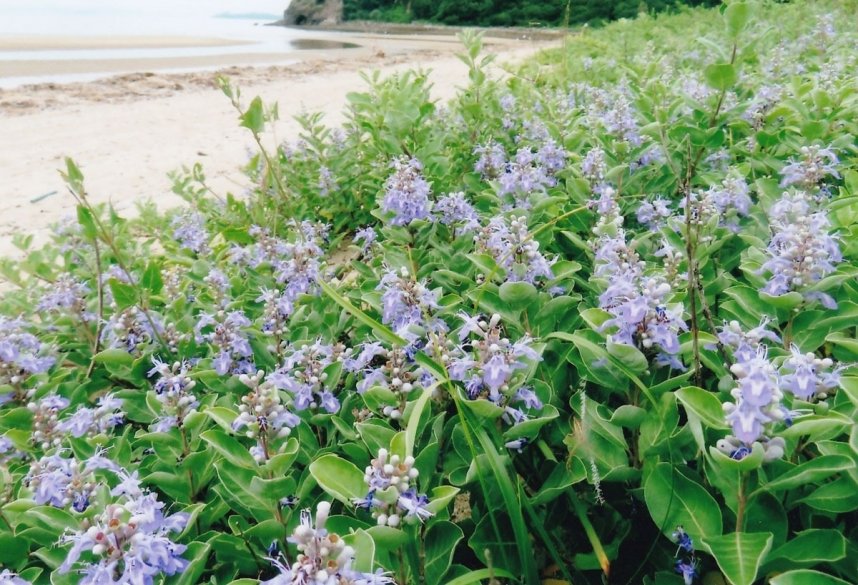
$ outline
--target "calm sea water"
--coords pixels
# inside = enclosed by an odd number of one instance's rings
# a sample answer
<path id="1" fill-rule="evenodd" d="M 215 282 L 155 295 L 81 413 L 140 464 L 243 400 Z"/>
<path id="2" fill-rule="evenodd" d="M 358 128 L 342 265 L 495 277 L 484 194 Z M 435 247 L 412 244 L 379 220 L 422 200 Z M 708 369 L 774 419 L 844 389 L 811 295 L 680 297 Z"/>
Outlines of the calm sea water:
<path id="1" fill-rule="evenodd" d="M 23 35 L 28 37 L 49 36 L 167 36 L 212 37 L 253 43 L 220 47 L 196 47 L 133 49 L 0 51 L 0 87 L 45 81 L 72 81 L 96 78 L 97 74 L 54 75 L 46 77 L 2 77 L 2 61 L 38 61 L 138 59 L 257 53 L 282 53 L 285 61 L 302 47 L 292 41 L 313 37 L 312 33 L 278 27 L 262 26 L 280 18 L 289 0 L 0 0 L 0 36 Z"/>

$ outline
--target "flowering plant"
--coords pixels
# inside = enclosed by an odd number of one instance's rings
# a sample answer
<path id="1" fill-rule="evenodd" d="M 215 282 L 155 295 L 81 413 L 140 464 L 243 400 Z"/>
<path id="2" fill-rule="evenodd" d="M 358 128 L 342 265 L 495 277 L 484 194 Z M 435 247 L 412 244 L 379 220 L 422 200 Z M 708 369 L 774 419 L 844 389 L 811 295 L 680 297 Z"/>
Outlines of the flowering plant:
<path id="1" fill-rule="evenodd" d="M 264 130 L 278 112 L 223 81 L 221 86 L 259 149 L 247 164 L 248 197 L 211 192 L 200 167 L 175 178 L 189 208 L 163 214 L 147 207 L 133 220 L 90 202 L 79 168 L 69 160 L 64 174 L 78 203 L 78 222 L 59 229 L 54 242 L 0 268 L 16 288 L 0 297 L 0 574 L 0 583 L 332 584 L 617 583 L 841 584 L 855 582 L 858 499 L 858 346 L 856 342 L 858 229 L 856 33 L 845 24 L 858 7 L 853 0 L 766 4 L 734 0 L 723 7 L 619 22 L 578 35 L 522 64 L 505 81 L 491 78 L 478 35 L 464 34 L 468 84 L 446 106 L 432 101 L 425 73 L 367 77 L 368 92 L 350 95 L 346 123 L 332 130 L 315 115 L 303 116 L 300 141 L 262 150 Z"/>

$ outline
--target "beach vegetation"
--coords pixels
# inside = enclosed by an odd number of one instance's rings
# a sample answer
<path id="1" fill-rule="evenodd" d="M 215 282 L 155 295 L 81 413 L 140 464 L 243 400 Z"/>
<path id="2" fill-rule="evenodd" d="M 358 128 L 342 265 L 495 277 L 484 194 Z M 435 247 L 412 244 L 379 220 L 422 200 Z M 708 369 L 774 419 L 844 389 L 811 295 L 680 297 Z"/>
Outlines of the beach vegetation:
<path id="1" fill-rule="evenodd" d="M 858 582 L 858 280 L 858 86 L 854 0 L 787 3 L 745 1 L 621 21 L 577 35 L 496 76 L 478 34 L 463 33 L 461 58 L 468 71 L 454 100 L 434 101 L 427 72 L 366 76 L 366 90 L 349 94 L 346 122 L 333 128 L 318 114 L 300 115 L 301 136 L 275 143 L 271 124 L 286 113 L 221 78 L 220 88 L 256 148 L 244 162 L 247 192 L 218 192 L 199 165 L 174 176 L 185 207 L 163 212 L 143 203 L 133 219 L 92 201 L 84 174 L 70 157 L 61 171 L 78 209 L 43 248 L 19 237 L 23 258 L 0 263 L 7 285 L 0 308 L 0 584 L 170 584 L 627 584 L 834 585 Z"/>

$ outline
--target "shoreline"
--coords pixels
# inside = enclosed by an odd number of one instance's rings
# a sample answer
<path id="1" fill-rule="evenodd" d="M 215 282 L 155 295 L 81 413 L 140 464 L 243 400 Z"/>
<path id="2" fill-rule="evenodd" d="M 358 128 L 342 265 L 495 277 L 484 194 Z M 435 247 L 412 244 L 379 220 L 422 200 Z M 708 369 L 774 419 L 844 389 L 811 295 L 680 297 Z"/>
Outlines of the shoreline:
<path id="1" fill-rule="evenodd" d="M 185 204 L 172 190 L 168 172 L 202 163 L 210 187 L 221 195 L 230 192 L 240 197 L 249 184 L 240 169 L 254 143 L 249 133 L 239 125 L 238 117 L 216 84 L 217 75 L 225 75 L 241 88 L 244 103 L 258 94 L 266 104 L 278 103 L 282 118 L 265 129 L 265 143 L 269 149 L 284 140 L 295 141 L 301 131 L 293 116 L 301 113 L 322 112 L 326 125 L 337 126 L 344 121 L 348 93 L 368 89 L 360 72 L 378 70 L 385 76 L 409 70 L 429 70 L 433 99 L 448 100 L 467 79 L 467 68 L 455 55 L 462 47 L 448 37 L 440 40 L 422 39 L 364 38 L 362 47 L 345 53 L 328 51 L 302 52 L 302 59 L 288 65 L 220 67 L 216 70 L 169 73 L 142 72 L 113 76 L 93 82 L 38 84 L 0 91 L 0 134 L 6 137 L 0 150 L 0 255 L 19 258 L 23 253 L 11 244 L 15 234 L 34 234 L 33 247 L 50 239 L 49 226 L 74 213 L 74 205 L 57 172 L 66 156 L 74 158 L 84 173 L 93 203 L 111 202 L 122 215 L 134 215 L 136 204 L 150 199 L 160 210 Z M 499 64 L 526 58 L 558 43 L 506 40 L 486 41 L 486 52 L 498 54 L 498 62 L 489 67 L 493 76 L 505 75 Z"/>
<path id="2" fill-rule="evenodd" d="M 129 49 L 160 49 L 202 47 L 214 47 L 244 45 L 252 42 L 226 38 L 166 35 L 96 36 L 52 35 L 24 35 L 0 34 L 0 53 L 30 51 L 92 50 Z"/>

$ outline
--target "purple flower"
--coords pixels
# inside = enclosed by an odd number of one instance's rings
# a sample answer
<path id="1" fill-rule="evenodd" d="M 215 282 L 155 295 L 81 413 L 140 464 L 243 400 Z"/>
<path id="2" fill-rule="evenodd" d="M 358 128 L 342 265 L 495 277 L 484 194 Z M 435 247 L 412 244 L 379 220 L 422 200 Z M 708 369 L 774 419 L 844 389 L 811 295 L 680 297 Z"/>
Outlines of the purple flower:
<path id="1" fill-rule="evenodd" d="M 794 343 L 791 347 L 791 354 L 783 363 L 780 370 L 781 376 L 781 387 L 801 400 L 810 401 L 816 397 L 825 398 L 829 392 L 839 386 L 840 380 L 841 365 L 835 368 L 833 360 L 829 358 L 818 358 L 812 353 L 803 353 Z"/>
<path id="2" fill-rule="evenodd" d="M 472 232 L 480 228 L 479 217 L 476 211 L 473 207 L 467 200 L 462 192 L 451 193 L 438 199 L 433 211 L 439 222 L 445 225 L 459 224 L 455 231 L 456 235 L 460 235 Z"/>
<path id="3" fill-rule="evenodd" d="M 606 156 L 604 150 L 599 147 L 594 147 L 589 150 L 581 162 L 581 172 L 584 178 L 588 180 L 593 185 L 599 184 L 604 181 L 607 170 Z"/>
<path id="4" fill-rule="evenodd" d="M 807 301 L 821 300 L 824 306 L 837 307 L 832 298 L 817 291 L 804 290 L 835 270 L 842 257 L 836 238 L 828 233 L 832 224 L 823 212 L 814 212 L 806 193 L 798 192 L 794 194 L 785 193 L 769 212 L 770 224 L 773 234 L 766 251 L 769 257 L 761 266 L 760 272 L 771 274 L 762 291 L 772 295 L 781 295 L 791 291 L 801 291 Z"/>
<path id="5" fill-rule="evenodd" d="M 0 585 L 31 585 L 31 583 L 20 577 L 8 569 L 4 569 L 0 574 Z"/>
<path id="6" fill-rule="evenodd" d="M 353 569 L 352 565 L 356 552 L 337 534 L 329 533 L 325 526 L 330 510 L 330 502 L 321 502 L 317 505 L 315 522 L 308 508 L 301 511 L 299 524 L 287 540 L 296 546 L 298 553 L 294 563 L 282 562 L 276 559 L 270 559 L 279 572 L 274 578 L 260 582 L 264 585 L 329 584 L 348 583 L 356 585 L 393 585 L 394 581 L 381 570 L 371 573 L 364 573 Z"/>
<path id="7" fill-rule="evenodd" d="M 501 144 L 494 142 L 490 142 L 485 145 L 478 145 L 474 150 L 474 154 L 479 156 L 474 168 L 475 172 L 480 173 L 484 179 L 489 179 L 496 178 L 504 172 L 506 165 L 507 155 L 505 149 Z"/>
<path id="8" fill-rule="evenodd" d="M 798 159 L 792 159 L 781 169 L 782 179 L 780 184 L 782 188 L 794 185 L 803 188 L 812 188 L 817 186 L 826 178 L 830 176 L 839 179 L 840 175 L 835 167 L 839 164 L 839 159 L 831 148 L 822 148 L 817 145 L 803 146 L 800 150 L 802 158 Z"/>
<path id="9" fill-rule="evenodd" d="M 365 255 L 370 251 L 377 238 L 377 234 L 373 227 L 367 226 L 357 230 L 353 239 L 354 243 L 361 242 L 362 253 Z"/>
<path id="10" fill-rule="evenodd" d="M 335 178 L 329 168 L 325 166 L 321 166 L 319 170 L 319 174 L 318 187 L 320 196 L 325 197 L 338 188 Z"/>
<path id="11" fill-rule="evenodd" d="M 17 388 L 28 376 L 46 372 L 55 364 L 55 358 L 43 355 L 47 352 L 47 347 L 40 342 L 38 338 L 26 331 L 26 323 L 19 319 L 10 319 L 4 316 L 0 316 L 0 385 L 8 384 Z"/>
<path id="12" fill-rule="evenodd" d="M 340 403 L 326 384 L 328 375 L 324 370 L 331 364 L 342 359 L 345 348 L 341 345 L 331 346 L 318 340 L 310 346 L 306 344 L 299 347 L 287 346 L 283 365 L 270 375 L 268 379 L 276 388 L 289 392 L 293 397 L 295 409 L 299 411 L 309 408 L 315 409 L 320 406 L 330 414 L 339 411 Z"/>
<path id="13" fill-rule="evenodd" d="M 80 564 L 81 553 L 89 552 L 95 560 L 79 567 L 84 577 L 78 582 L 85 585 L 101 585 L 106 582 L 127 585 L 151 585 L 159 575 L 174 575 L 184 571 L 189 562 L 180 556 L 185 552 L 186 546 L 174 542 L 166 535 L 182 530 L 189 519 L 186 514 L 177 514 L 167 517 L 161 511 L 164 505 L 151 494 L 140 494 L 121 503 L 108 505 L 100 516 L 92 519 L 90 527 L 85 531 L 63 535 L 61 542 L 72 544 L 66 558 L 58 570 L 59 574 L 66 574 Z"/>
<path id="14" fill-rule="evenodd" d="M 523 281 L 535 284 L 541 279 L 554 279 L 551 267 L 554 261 L 546 258 L 539 250 L 539 244 L 528 231 L 526 217 L 514 217 L 508 221 L 502 217 L 495 217 L 476 235 L 477 251 L 491 255 L 497 264 L 506 271 L 506 280 L 512 282 Z"/>
<path id="15" fill-rule="evenodd" d="M 681 575 L 685 585 L 692 585 L 693 581 L 698 575 L 696 561 L 688 562 L 678 558 L 675 562 L 675 572 Z"/>
<path id="16" fill-rule="evenodd" d="M 399 271 L 391 270 L 386 271 L 377 287 L 382 293 L 381 299 L 382 305 L 382 321 L 399 332 L 412 326 L 427 327 L 433 331 L 443 331 L 446 327 L 442 321 L 432 317 L 432 313 L 439 308 L 440 289 L 431 290 L 424 281 L 417 281 L 411 276 L 406 268 L 402 267 Z"/>
<path id="17" fill-rule="evenodd" d="M 387 180 L 385 184 L 385 194 L 381 206 L 382 210 L 393 215 L 390 224 L 400 226 L 407 225 L 415 220 L 428 218 L 430 205 L 429 199 L 430 187 L 422 175 L 423 166 L 416 158 L 404 158 L 393 159 L 391 166 L 395 171 Z"/>
<path id="18" fill-rule="evenodd" d="M 181 247 L 189 250 L 197 254 L 206 254 L 209 250 L 208 246 L 209 236 L 205 226 L 205 219 L 202 214 L 194 212 L 186 212 L 181 215 L 177 216 L 172 220 L 171 225 L 173 229 L 173 238 L 178 241 Z"/>
<path id="19" fill-rule="evenodd" d="M 421 523 L 435 515 L 427 507 L 429 503 L 428 497 L 423 494 L 419 494 L 412 488 L 400 494 L 397 503 L 398 508 L 405 512 L 405 518 L 417 518 Z"/>
<path id="20" fill-rule="evenodd" d="M 87 310 L 87 299 L 90 289 L 86 283 L 76 278 L 69 273 L 64 273 L 53 282 L 50 287 L 42 296 L 36 308 L 38 311 L 51 312 L 63 312 L 75 315 L 87 322 L 94 320 L 95 315 Z"/>
<path id="21" fill-rule="evenodd" d="M 257 445 L 250 449 L 251 455 L 260 463 L 268 462 L 285 444 L 283 439 L 291 433 L 291 429 L 300 423 L 299 417 L 288 410 L 282 402 L 278 389 L 270 379 L 263 382 L 264 372 L 260 371 L 252 375 L 244 374 L 239 376 L 239 381 L 250 390 L 241 400 L 238 417 L 233 421 L 232 427 L 235 432 L 245 428 L 244 435 L 257 441 Z"/>
<path id="22" fill-rule="evenodd" d="M 766 424 L 781 419 L 780 405 L 782 394 L 778 382 L 777 373 L 767 358 L 765 346 L 759 346 L 754 355 L 743 361 L 738 361 L 731 366 L 731 372 L 737 377 L 737 386 L 730 394 L 736 399 L 734 403 L 725 403 L 726 420 L 731 426 L 735 437 L 748 446 L 762 438 Z"/>
<path id="23" fill-rule="evenodd" d="M 250 362 L 253 354 L 247 335 L 243 329 L 250 327 L 252 323 L 243 312 L 237 310 L 228 312 L 220 311 L 213 315 L 204 313 L 200 315 L 199 319 L 194 329 L 197 343 L 207 342 L 211 346 L 214 353 L 213 366 L 218 374 L 237 373 L 247 366 L 244 362 Z"/>

